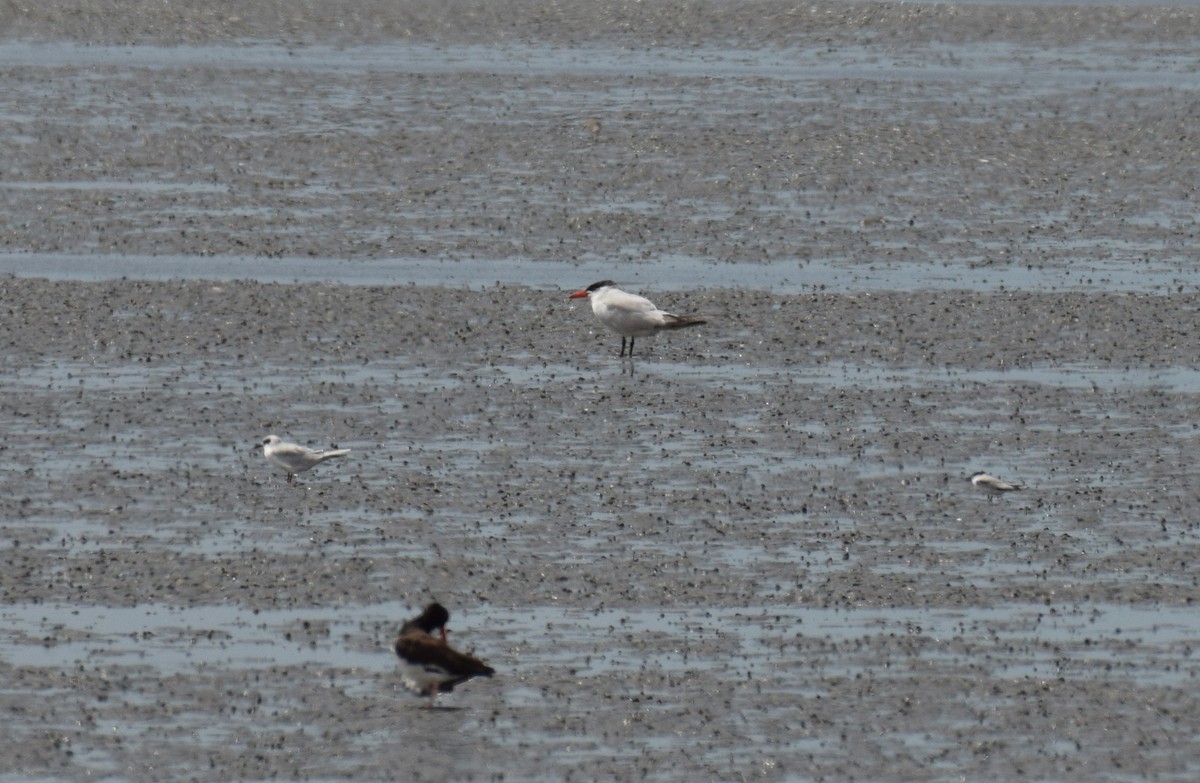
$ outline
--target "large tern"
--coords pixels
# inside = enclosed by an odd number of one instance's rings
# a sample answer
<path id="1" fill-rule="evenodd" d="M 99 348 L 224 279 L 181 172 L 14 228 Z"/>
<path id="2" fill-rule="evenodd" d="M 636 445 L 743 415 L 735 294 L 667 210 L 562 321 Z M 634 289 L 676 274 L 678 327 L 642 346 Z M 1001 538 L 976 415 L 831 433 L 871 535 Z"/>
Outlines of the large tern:
<path id="1" fill-rule="evenodd" d="M 613 282 L 605 279 L 570 295 L 569 299 L 588 298 L 594 314 L 603 326 L 622 337 L 621 357 L 625 356 L 625 344 L 628 337 L 629 357 L 633 356 L 634 338 L 649 336 L 661 331 L 705 324 L 705 319 L 694 316 L 680 316 L 661 310 L 645 297 L 628 293 L 617 288 Z"/>

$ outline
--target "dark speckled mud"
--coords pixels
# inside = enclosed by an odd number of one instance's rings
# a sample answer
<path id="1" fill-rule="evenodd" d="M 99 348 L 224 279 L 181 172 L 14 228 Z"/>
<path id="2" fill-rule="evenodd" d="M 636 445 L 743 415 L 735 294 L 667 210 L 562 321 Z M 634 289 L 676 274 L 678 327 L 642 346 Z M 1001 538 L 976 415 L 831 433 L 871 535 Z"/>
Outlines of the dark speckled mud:
<path id="1" fill-rule="evenodd" d="M 4 16 L 0 204 L 0 313 L 0 781 L 454 780 L 1193 781 L 1197 774 L 1197 430 L 1196 115 L 1198 14 L 1184 8 L 901 3 L 254 3 L 231 6 L 150 3 L 100 15 L 90 3 L 48 2 Z M 401 686 L 389 644 L 402 621 L 432 598 L 451 608 L 450 640 L 496 667 L 496 678 L 463 686 L 430 710 Z M 707 326 L 645 340 L 633 362 L 568 293 L 607 276 L 673 310 L 706 315 Z M 288 482 L 251 449 L 267 433 L 352 453 Z M 1027 486 L 991 502 L 966 480 L 980 469 Z"/>

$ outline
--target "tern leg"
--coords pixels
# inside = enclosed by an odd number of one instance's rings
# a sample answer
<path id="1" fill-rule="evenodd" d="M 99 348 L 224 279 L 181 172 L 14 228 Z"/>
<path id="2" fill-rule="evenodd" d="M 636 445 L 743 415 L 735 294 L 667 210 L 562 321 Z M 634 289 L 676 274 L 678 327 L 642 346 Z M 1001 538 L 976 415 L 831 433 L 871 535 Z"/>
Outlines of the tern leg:
<path id="1" fill-rule="evenodd" d="M 621 350 L 619 356 L 624 358 L 626 347 L 626 338 L 622 335 L 622 343 Z"/>
<path id="2" fill-rule="evenodd" d="M 629 342 L 629 355 L 631 359 L 633 357 L 634 341 L 634 337 L 630 337 Z"/>

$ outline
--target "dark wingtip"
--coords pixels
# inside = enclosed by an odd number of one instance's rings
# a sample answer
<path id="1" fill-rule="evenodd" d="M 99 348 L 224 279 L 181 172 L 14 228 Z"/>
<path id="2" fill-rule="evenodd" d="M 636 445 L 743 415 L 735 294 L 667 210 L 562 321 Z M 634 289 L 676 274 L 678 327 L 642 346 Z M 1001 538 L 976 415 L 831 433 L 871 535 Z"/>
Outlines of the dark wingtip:
<path id="1" fill-rule="evenodd" d="M 697 316 L 680 316 L 669 314 L 671 320 L 665 324 L 669 328 L 681 328 L 706 324 L 707 320 L 705 318 Z"/>

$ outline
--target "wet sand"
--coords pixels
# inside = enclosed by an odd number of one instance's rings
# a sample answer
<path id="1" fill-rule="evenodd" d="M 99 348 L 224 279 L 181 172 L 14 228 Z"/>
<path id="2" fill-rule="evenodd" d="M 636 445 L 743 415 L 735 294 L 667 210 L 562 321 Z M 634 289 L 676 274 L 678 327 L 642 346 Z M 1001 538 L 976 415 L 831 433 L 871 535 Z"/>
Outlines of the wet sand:
<path id="1" fill-rule="evenodd" d="M 65 2 L 32 9 L 12 29 L 48 45 L 0 44 L 13 142 L 3 149 L 4 251 L 17 258 L 67 253 L 94 260 L 72 279 L 0 278 L 3 330 L 0 702 L 11 740 L 0 747 L 0 780 L 938 780 L 1187 781 L 1196 777 L 1196 527 L 1196 323 L 1194 78 L 1178 80 L 1198 19 L 1183 9 L 825 4 L 735 13 L 725 6 L 501 5 L 380 7 L 254 2 L 232 15 L 154 4 L 139 14 L 92 16 Z M 427 258 L 429 267 L 576 263 L 590 274 L 599 259 L 669 310 L 708 315 L 710 325 L 642 341 L 632 362 L 568 293 L 591 278 L 547 284 L 346 285 L 337 268 Z M 427 708 L 402 688 L 388 644 L 402 621 L 433 597 L 451 607 L 451 639 L 498 669 Z M 266 433 L 353 452 L 288 483 L 250 449 Z M 111 279 L 121 257 L 244 264 L 230 280 Z M 989 268 L 1011 285 L 829 287 L 811 281 L 880 268 L 921 279 Z M 694 264 L 730 271 L 722 285 L 655 287 L 655 268 Z M 268 283 L 300 257 L 331 264 L 326 282 Z M 965 481 L 981 468 L 1027 486 L 991 502 Z M 1077 271 L 1093 264 L 1154 274 L 1144 291 Z M 798 283 L 781 292 L 759 282 L 785 267 Z M 499 36 L 511 50 L 473 50 Z M 705 61 L 734 75 L 703 75 Z"/>

